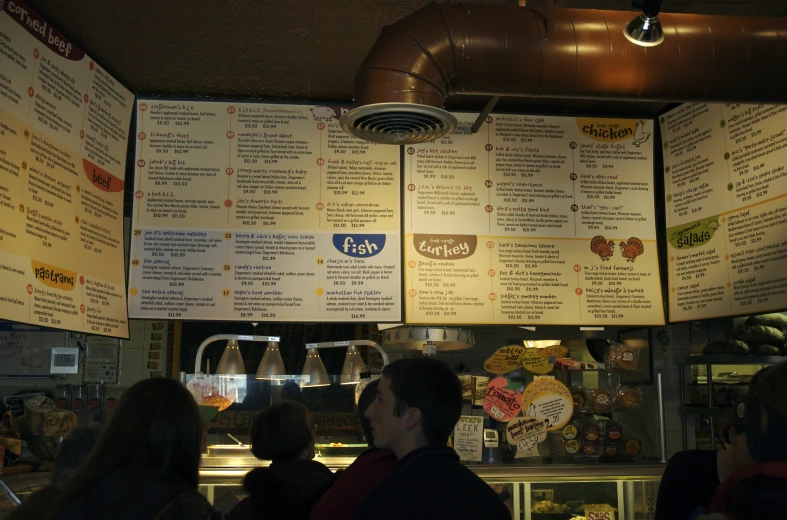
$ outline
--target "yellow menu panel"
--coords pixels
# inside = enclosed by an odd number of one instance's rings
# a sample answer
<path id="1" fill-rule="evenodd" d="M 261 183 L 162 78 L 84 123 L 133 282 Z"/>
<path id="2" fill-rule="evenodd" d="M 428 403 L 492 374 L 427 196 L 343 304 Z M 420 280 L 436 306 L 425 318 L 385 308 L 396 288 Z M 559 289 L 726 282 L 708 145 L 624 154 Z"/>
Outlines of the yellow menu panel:
<path id="1" fill-rule="evenodd" d="M 133 95 L 22 1 L 0 3 L 0 32 L 2 39 L 0 58 L 0 280 L 0 318 L 16 321 L 101 335 L 128 337 L 123 241 L 123 196 L 127 145 Z"/>
<path id="2" fill-rule="evenodd" d="M 656 243 L 652 159 L 652 121 L 629 120 L 492 115 L 477 134 L 470 133 L 473 115 L 459 115 L 460 125 L 454 134 L 430 144 L 407 147 L 404 156 L 405 248 L 406 322 L 435 324 L 654 325 L 664 323 Z"/>
<path id="3" fill-rule="evenodd" d="M 787 307 L 787 278 L 783 272 L 787 255 L 787 106 L 691 103 L 682 105 L 661 117 L 666 195 L 667 248 L 669 261 L 669 302 L 670 322 L 781 310 Z"/>
<path id="4" fill-rule="evenodd" d="M 245 103 L 142 100 L 137 105 L 136 179 L 129 284 L 129 312 L 133 317 L 260 321 L 401 321 L 400 161 L 398 147 L 376 145 L 350 137 L 338 126 L 343 107 Z"/>

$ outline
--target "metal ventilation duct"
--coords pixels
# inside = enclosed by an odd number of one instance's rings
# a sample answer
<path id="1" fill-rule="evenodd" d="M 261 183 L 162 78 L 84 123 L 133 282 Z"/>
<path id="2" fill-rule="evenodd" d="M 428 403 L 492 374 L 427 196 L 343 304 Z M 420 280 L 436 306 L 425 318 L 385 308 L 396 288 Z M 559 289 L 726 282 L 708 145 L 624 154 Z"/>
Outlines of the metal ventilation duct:
<path id="1" fill-rule="evenodd" d="M 372 142 L 395 144 L 419 143 L 436 139 L 455 130 L 456 119 L 442 108 L 448 94 L 471 94 L 607 100 L 681 102 L 694 101 L 787 102 L 787 18 L 753 18 L 661 13 L 659 17 L 666 37 L 662 44 L 649 48 L 637 46 L 626 40 L 622 31 L 635 12 L 569 9 L 433 3 L 384 29 L 355 76 L 356 108 L 341 118 L 342 127 L 349 133 Z"/>

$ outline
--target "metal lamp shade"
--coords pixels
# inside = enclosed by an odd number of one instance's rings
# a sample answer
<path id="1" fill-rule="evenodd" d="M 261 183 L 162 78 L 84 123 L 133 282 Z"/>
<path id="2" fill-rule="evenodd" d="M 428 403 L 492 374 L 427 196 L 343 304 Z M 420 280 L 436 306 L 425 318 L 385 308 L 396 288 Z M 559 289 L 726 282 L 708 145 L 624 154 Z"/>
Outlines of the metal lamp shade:
<path id="1" fill-rule="evenodd" d="M 309 376 L 309 381 L 303 384 L 304 387 L 313 387 L 326 386 L 330 385 L 330 380 L 326 369 L 316 348 L 309 348 L 304 367 L 302 375 L 305 376 Z"/>
<path id="2" fill-rule="evenodd" d="M 355 345 L 350 345 L 348 347 L 340 378 L 341 385 L 357 384 L 361 379 L 361 374 L 367 370 L 366 366 Z"/>
<path id="3" fill-rule="evenodd" d="M 245 367 L 239 348 L 237 340 L 229 340 L 222 356 L 216 368 L 216 374 L 229 375 L 241 375 L 246 373 Z"/>
<path id="4" fill-rule="evenodd" d="M 644 13 L 628 23 L 624 31 L 625 37 L 631 42 L 639 46 L 650 47 L 660 44 L 664 39 L 664 34 L 660 22 L 656 16 L 646 16 Z"/>
<path id="5" fill-rule="evenodd" d="M 265 352 L 256 372 L 256 379 L 261 380 L 282 380 L 286 379 L 286 372 L 283 360 L 279 348 L 278 343 L 274 342 L 269 342 Z"/>

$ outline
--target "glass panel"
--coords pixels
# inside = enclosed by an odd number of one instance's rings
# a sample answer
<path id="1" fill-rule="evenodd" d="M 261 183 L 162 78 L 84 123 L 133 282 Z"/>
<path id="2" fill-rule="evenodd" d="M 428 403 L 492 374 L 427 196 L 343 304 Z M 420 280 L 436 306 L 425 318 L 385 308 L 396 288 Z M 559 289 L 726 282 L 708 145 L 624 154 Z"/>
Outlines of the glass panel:
<path id="1" fill-rule="evenodd" d="M 530 498 L 531 510 L 525 513 L 525 520 L 568 520 L 577 515 L 584 516 L 586 505 L 598 505 L 605 504 L 617 510 L 618 500 L 617 485 L 615 481 L 607 482 L 531 483 L 530 488 Z"/>

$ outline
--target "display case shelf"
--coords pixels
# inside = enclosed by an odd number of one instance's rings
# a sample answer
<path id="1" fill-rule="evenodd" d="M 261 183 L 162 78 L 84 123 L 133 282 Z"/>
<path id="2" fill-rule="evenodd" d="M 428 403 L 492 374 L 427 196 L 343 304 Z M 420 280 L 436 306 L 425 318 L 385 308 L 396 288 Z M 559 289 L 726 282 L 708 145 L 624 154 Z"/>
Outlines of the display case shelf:
<path id="1" fill-rule="evenodd" d="M 778 363 L 783 361 L 787 361 L 787 356 L 759 356 L 737 355 L 699 355 L 695 356 L 689 356 L 680 361 L 682 365 L 764 365 Z"/>

